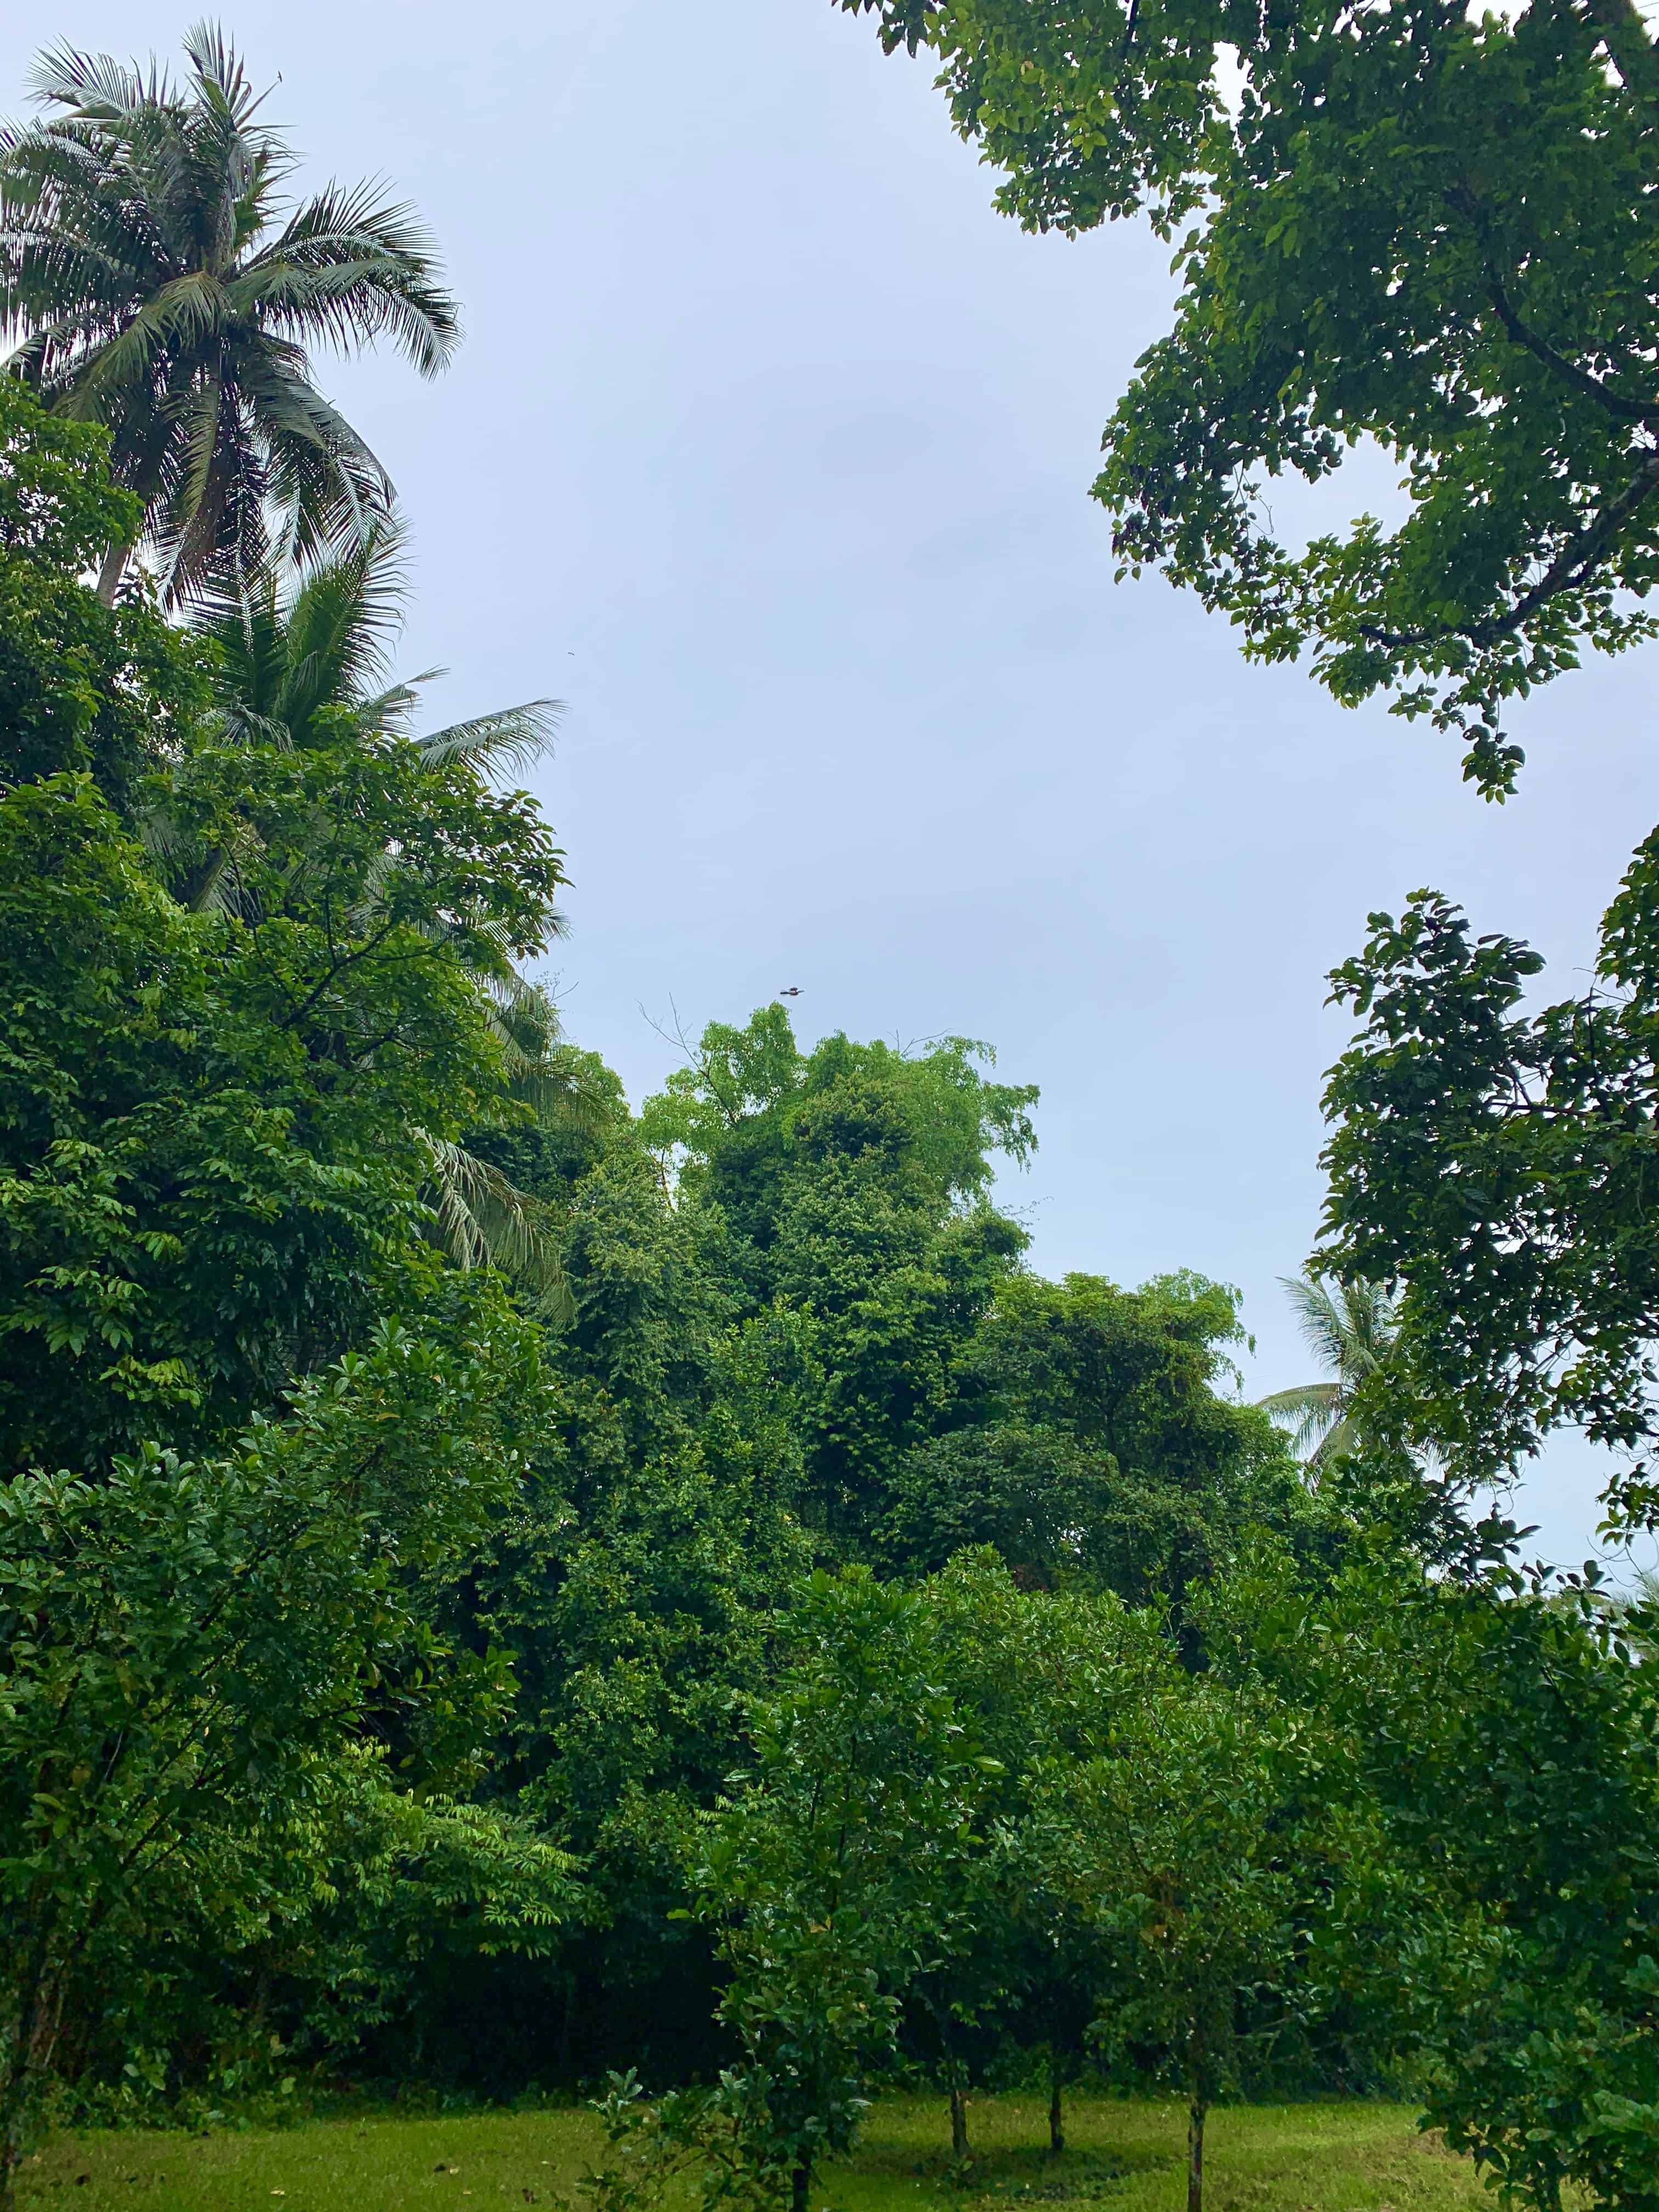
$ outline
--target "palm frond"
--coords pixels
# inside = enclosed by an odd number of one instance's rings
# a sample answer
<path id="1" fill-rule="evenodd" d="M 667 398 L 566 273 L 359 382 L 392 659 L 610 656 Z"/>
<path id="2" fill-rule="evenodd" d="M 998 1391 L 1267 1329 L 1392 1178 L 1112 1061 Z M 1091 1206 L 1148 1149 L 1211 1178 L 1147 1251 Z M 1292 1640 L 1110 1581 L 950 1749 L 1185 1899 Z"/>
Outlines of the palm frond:
<path id="1" fill-rule="evenodd" d="M 549 753 L 564 708 L 563 702 L 542 698 L 477 717 L 422 737 L 416 741 L 423 761 L 434 768 L 459 759 L 481 768 L 509 768 L 519 773 Z"/>
<path id="2" fill-rule="evenodd" d="M 1308 1383 L 1275 1393 L 1255 1401 L 1278 1425 L 1289 1429 L 1291 1446 L 1298 1455 L 1314 1461 L 1326 1449 L 1331 1436 L 1346 1422 L 1347 1395 L 1341 1382 Z"/>
<path id="3" fill-rule="evenodd" d="M 434 240 L 407 204 L 386 200 L 373 179 L 347 190 L 333 184 L 294 212 L 280 234 L 248 260 L 242 275 L 250 296 L 299 336 L 322 335 L 348 351 L 379 337 L 387 337 L 423 375 L 434 375 L 447 364 L 460 338 L 459 307 L 440 281 Z"/>
<path id="4" fill-rule="evenodd" d="M 31 96 L 41 105 L 58 106 L 113 121 L 130 121 L 148 108 L 175 107 L 179 96 L 153 58 L 148 77 L 110 57 L 84 53 L 66 44 L 38 53 L 26 77 Z"/>
<path id="5" fill-rule="evenodd" d="M 297 727 L 307 723 L 325 704 L 360 705 L 369 685 L 385 679 L 390 666 L 391 647 L 402 626 L 408 586 L 404 534 L 394 515 L 378 516 L 358 540 L 302 577 L 288 605 L 283 625 L 286 665 L 284 696 L 290 719 Z"/>
<path id="6" fill-rule="evenodd" d="M 423 687 L 447 674 L 447 669 L 434 667 L 391 684 L 384 690 L 362 700 L 356 706 L 359 726 L 366 736 L 404 735 L 419 706 Z"/>
<path id="7" fill-rule="evenodd" d="M 433 1164 L 432 1207 L 441 1243 L 463 1269 L 489 1266 L 517 1278 L 552 1313 L 568 1299 L 568 1285 L 556 1243 L 535 1217 L 534 1203 L 494 1166 L 458 1143 L 422 1133 Z"/>

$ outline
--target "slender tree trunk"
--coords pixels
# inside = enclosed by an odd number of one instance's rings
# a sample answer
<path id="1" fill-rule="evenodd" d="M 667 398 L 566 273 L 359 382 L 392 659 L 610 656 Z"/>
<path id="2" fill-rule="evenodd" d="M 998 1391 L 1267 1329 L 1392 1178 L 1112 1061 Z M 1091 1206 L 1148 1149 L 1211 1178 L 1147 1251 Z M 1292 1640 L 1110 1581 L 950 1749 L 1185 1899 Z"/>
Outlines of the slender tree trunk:
<path id="1" fill-rule="evenodd" d="M 16 2055 L 0 2083 L 0 2212 L 13 2212 L 15 2203 L 15 2178 L 22 2154 L 26 2068 Z"/>
<path id="2" fill-rule="evenodd" d="M 113 605 L 122 580 L 134 549 L 132 543 L 111 544 L 103 561 L 96 589 L 97 599 L 106 607 Z"/>
<path id="3" fill-rule="evenodd" d="M 15 2173 L 21 2162 L 28 2123 L 37 2099 L 40 2082 L 49 2074 L 62 2021 L 64 1994 L 62 1982 L 47 1970 L 37 1972 L 28 1998 L 18 2014 L 9 2067 L 0 2084 L 0 2212 L 13 2212 Z"/>
<path id="4" fill-rule="evenodd" d="M 1203 2148 L 1206 2105 L 1195 2097 L 1189 2107 L 1189 2119 L 1187 2212 L 1202 2212 Z"/>
<path id="5" fill-rule="evenodd" d="M 969 2154 L 969 2143 L 967 2118 L 967 2099 L 965 2092 L 959 2083 L 951 2088 L 950 2100 L 952 2154 L 958 2160 L 965 2160 Z"/>
<path id="6" fill-rule="evenodd" d="M 812 2169 L 811 2158 L 804 2156 L 798 2160 L 792 2175 L 792 2212 L 808 2212 L 808 2205 Z"/>
<path id="7" fill-rule="evenodd" d="M 1063 2120 L 1062 2083 L 1058 2063 L 1052 2068 L 1048 2110 L 1049 2148 L 1051 2155 L 1058 2156 L 1065 2151 Z"/>

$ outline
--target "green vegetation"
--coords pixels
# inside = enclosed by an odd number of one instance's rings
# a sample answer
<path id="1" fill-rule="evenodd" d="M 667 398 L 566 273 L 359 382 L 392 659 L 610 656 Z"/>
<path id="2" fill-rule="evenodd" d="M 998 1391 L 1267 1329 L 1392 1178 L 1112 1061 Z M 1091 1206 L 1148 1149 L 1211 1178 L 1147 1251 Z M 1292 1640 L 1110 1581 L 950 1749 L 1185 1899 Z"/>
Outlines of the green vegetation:
<path id="1" fill-rule="evenodd" d="M 1652 636 L 1659 508 L 1650 359 L 1656 338 L 1654 161 L 1659 137 L 1659 58 L 1634 0 L 1543 0 L 1494 11 L 1413 0 L 1383 8 L 1301 0 L 1265 10 L 1253 0 L 838 0 L 877 17 L 884 45 L 933 52 L 955 125 L 1005 177 L 996 204 L 1029 228 L 1075 233 L 1144 210 L 1176 252 L 1183 286 L 1172 331 L 1144 356 L 1108 427 L 1096 494 L 1111 515 L 1123 570 L 1153 565 L 1235 623 L 1253 658 L 1277 662 L 1310 653 L 1319 680 L 1345 705 L 1392 689 L 1396 709 L 1465 732 L 1467 774 L 1491 797 L 1510 790 L 1522 755 L 1498 729 L 1504 704 L 1576 664 L 1583 643 L 1616 652 Z M 1395 461 L 1409 512 L 1396 526 L 1366 515 L 1297 550 L 1274 535 L 1264 479 L 1328 480 L 1362 440 Z"/>
<path id="2" fill-rule="evenodd" d="M 352 539 L 391 497 L 390 481 L 372 452 L 314 386 L 306 345 L 349 346 L 387 336 L 423 374 L 440 369 L 458 337 L 457 313 L 409 210 L 380 198 L 374 186 L 332 187 L 280 218 L 276 191 L 294 159 L 277 133 L 257 121 L 258 97 L 234 51 L 214 27 L 199 25 L 189 37 L 190 88 L 66 47 L 39 58 L 34 88 L 49 116 L 0 140 L 0 186 L 7 222 L 6 328 L 19 343 L 14 365 L 64 416 L 106 425 L 117 475 L 142 503 L 143 526 L 162 560 L 169 597 L 186 593 L 216 572 L 246 573 L 284 550 L 305 558 Z M 107 538 L 100 575 L 99 598 L 112 601 L 139 535 L 131 526 Z"/>
<path id="3" fill-rule="evenodd" d="M 1044 2202 L 1461 2205 L 1486 2177 L 1511 2206 L 1659 2209 L 1659 1613 L 1515 1568 L 1516 1532 L 1471 1503 L 1562 1422 L 1626 1449 L 1608 1506 L 1627 1529 L 1658 1524 L 1649 1209 L 1659 908 L 1645 846 L 1608 918 L 1598 994 L 1522 1012 L 1534 956 L 1425 894 L 1335 979 L 1367 1026 L 1332 1076 L 1329 1239 L 1297 1294 L 1334 1375 L 1261 1407 L 1241 1401 L 1237 1294 L 1197 1276 L 1040 1279 L 994 1176 L 1030 1158 L 1038 1094 L 963 1036 L 910 1052 L 834 1034 L 804 1051 L 780 1005 L 709 1027 L 638 1115 L 524 972 L 557 937 L 564 855 L 514 772 L 545 740 L 547 700 L 416 736 L 422 678 L 396 678 L 399 527 L 379 466 L 313 388 L 304 343 L 388 335 L 431 369 L 454 330 L 431 256 L 402 212 L 327 193 L 263 244 L 285 161 L 221 35 L 199 30 L 189 93 L 67 52 L 44 65 L 53 119 L 0 140 L 0 266 L 17 348 L 0 411 L 0 2207 L 149 2190 L 157 2203 L 577 2196 L 599 2212 Z M 1154 191 L 1172 220 L 1215 189 L 1182 330 L 1127 403 L 1107 491 L 1270 652 L 1316 635 L 1340 696 L 1417 671 L 1475 724 L 1474 772 L 1504 784 L 1492 705 L 1590 635 L 1628 643 L 1644 627 L 1606 597 L 1646 577 L 1637 504 L 1620 505 L 1621 368 L 1565 371 L 1497 302 L 1595 314 L 1590 344 L 1638 345 L 1602 205 L 1649 143 L 1643 35 L 1617 14 L 1425 22 L 1419 101 L 1401 96 L 1394 16 L 1329 27 L 1080 9 L 1062 57 L 1021 44 L 1054 9 L 969 0 L 886 21 L 938 46 L 1022 213 L 1080 222 Z M 1442 177 L 1440 228 L 1399 246 L 1389 309 L 1425 331 L 1409 374 L 1368 347 L 1370 413 L 1351 394 L 1353 261 L 1340 225 L 1234 329 L 1237 290 L 1340 155 L 1365 221 L 1424 216 L 1421 143 L 1493 79 L 1553 94 L 1500 125 L 1487 259 L 1470 275 L 1468 209 Z M 1215 454 L 1328 466 L 1339 427 L 1388 434 L 1419 464 L 1413 521 L 1289 562 L 1212 505 Z M 413 2093 L 531 2111 L 215 2134 L 226 2115 Z M 1506 276 L 1498 220 L 1545 163 L 1562 247 Z M 1337 381 L 1275 353 L 1316 276 Z M 1261 167 L 1305 67 L 1327 87 L 1281 177 Z M 1224 33 L 1249 64 L 1236 126 L 1202 90 Z M 1607 163 L 1548 167 L 1563 118 L 1601 131 Z M 611 2077 L 587 2113 L 539 2111 L 538 2095 Z M 1366 661 L 1352 638 L 1427 618 L 1431 627 Z M 1164 483 L 1198 407 L 1214 450 Z M 1425 2146 L 1384 2093 L 1410 2097 L 1452 2148 Z M 1635 196 L 1619 237 L 1633 268 L 1649 218 Z M 1395 103 L 1385 161 L 1355 120 Z"/>
<path id="4" fill-rule="evenodd" d="M 388 2212 L 454 2203 L 550 2203 L 568 2197 L 599 2148 L 596 2124 L 580 2112 L 531 2110 L 510 2113 L 454 2112 L 434 2118 L 398 2118 L 378 2112 L 270 2131 L 98 2134 L 57 2140 L 25 2168 L 18 2195 L 21 2212 L 42 2212 L 69 2200 L 82 2212 L 125 2212 L 134 2201 L 165 2212 L 267 2212 L 277 2191 L 286 2212 Z M 937 2103 L 909 2095 L 884 2099 L 870 2119 L 855 2154 L 828 2166 L 814 2197 L 836 2212 L 999 2212 L 1024 2204 L 1099 2203 L 1112 2212 L 1164 2212 L 1179 2201 L 1184 2159 L 1184 2117 L 1179 2106 L 1148 2100 L 1088 2099 L 1075 2112 L 1075 2146 L 1058 2162 L 1041 2148 L 1045 2124 L 1042 2100 L 1002 2094 L 975 2102 L 975 2158 L 959 2177 L 939 2151 Z M 1491 2203 L 1471 2166 L 1420 2134 L 1401 2108 L 1350 2101 L 1340 2106 L 1229 2107 L 1215 2115 L 1212 2132 L 1224 2167 L 1212 2196 L 1218 2212 L 1284 2205 L 1310 2212 L 1455 2212 Z"/>

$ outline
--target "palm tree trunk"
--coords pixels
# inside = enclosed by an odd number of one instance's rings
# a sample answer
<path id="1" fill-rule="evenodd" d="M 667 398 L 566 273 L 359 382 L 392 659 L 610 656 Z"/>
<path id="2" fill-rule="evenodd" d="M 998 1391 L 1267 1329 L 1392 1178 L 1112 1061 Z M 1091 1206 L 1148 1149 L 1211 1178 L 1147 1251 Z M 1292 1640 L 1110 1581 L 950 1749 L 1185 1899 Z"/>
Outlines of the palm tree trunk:
<path id="1" fill-rule="evenodd" d="M 957 2160 L 965 2160 L 970 2154 L 967 2120 L 967 2100 L 964 2089 L 959 2085 L 952 2085 L 950 2094 L 952 2154 Z"/>
<path id="2" fill-rule="evenodd" d="M 135 549 L 134 543 L 112 544 L 106 553 L 95 592 L 99 601 L 106 607 L 113 606 L 127 567 Z"/>

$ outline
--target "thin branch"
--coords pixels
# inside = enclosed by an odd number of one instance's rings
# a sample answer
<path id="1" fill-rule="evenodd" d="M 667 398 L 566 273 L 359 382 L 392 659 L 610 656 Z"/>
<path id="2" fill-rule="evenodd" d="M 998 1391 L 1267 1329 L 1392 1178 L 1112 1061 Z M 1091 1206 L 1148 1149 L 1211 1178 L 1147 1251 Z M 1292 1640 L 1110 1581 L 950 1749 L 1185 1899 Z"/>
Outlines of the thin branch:
<path id="1" fill-rule="evenodd" d="M 1360 624 L 1358 633 L 1369 641 L 1395 652 L 1460 636 L 1480 647 L 1494 644 L 1521 629 L 1532 614 L 1562 590 L 1583 582 L 1600 563 L 1621 531 L 1659 486 L 1659 452 L 1650 452 L 1631 482 L 1594 521 L 1571 538 L 1541 578 L 1501 616 L 1474 624 L 1443 624 L 1415 630 L 1392 631 L 1379 624 Z"/>
<path id="2" fill-rule="evenodd" d="M 1488 270 L 1488 290 L 1494 308 L 1509 337 L 1581 392 L 1620 419 L 1638 422 L 1651 430 L 1659 430 L 1659 406 L 1631 399 L 1612 390 L 1606 383 L 1577 366 L 1532 330 L 1517 313 L 1496 272 Z"/>

